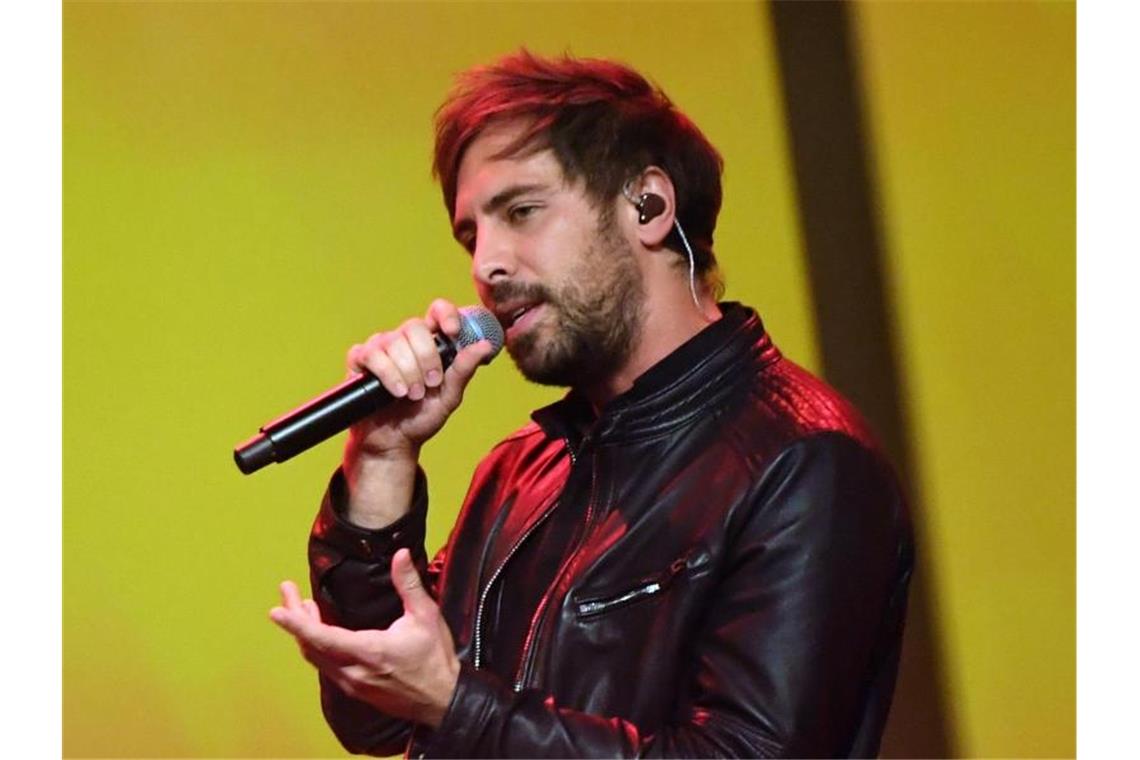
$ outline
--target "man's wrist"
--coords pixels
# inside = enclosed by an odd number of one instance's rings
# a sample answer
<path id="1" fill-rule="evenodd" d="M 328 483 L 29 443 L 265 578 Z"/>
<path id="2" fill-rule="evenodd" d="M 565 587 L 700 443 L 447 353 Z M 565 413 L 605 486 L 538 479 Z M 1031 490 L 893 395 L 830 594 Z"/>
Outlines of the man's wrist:
<path id="1" fill-rule="evenodd" d="M 343 468 L 348 487 L 348 502 L 344 517 L 351 523 L 362 528 L 373 530 L 385 528 L 408 513 L 411 507 L 418 468 L 418 452 L 393 452 L 382 455 L 359 455 L 346 458 Z"/>

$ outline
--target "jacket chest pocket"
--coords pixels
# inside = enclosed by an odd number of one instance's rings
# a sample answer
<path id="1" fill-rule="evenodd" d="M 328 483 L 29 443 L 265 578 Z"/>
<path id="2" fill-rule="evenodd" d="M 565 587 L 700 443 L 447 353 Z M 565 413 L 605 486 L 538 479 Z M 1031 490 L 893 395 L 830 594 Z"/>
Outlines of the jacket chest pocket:
<path id="1" fill-rule="evenodd" d="M 602 588 L 586 589 L 575 593 L 572 597 L 573 608 L 580 619 L 591 618 L 662 596 L 678 583 L 704 576 L 711 568 L 711 555 L 705 547 L 698 547 L 670 563 L 665 569 L 634 581 L 610 584 Z"/>

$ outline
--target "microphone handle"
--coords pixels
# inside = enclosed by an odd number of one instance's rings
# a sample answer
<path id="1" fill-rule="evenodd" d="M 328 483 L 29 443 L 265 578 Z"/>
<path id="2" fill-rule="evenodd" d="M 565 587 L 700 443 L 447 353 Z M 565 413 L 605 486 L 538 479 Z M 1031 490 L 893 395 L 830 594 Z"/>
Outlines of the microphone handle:
<path id="1" fill-rule="evenodd" d="M 376 412 L 395 399 L 373 374 L 365 372 L 342 383 L 285 415 L 262 426 L 258 434 L 234 449 L 234 460 L 242 474 L 250 474 L 273 462 L 283 462 L 343 431 L 356 422 Z M 436 335 L 435 340 L 444 369 L 450 366 L 457 352 L 455 345 L 443 335 Z"/>

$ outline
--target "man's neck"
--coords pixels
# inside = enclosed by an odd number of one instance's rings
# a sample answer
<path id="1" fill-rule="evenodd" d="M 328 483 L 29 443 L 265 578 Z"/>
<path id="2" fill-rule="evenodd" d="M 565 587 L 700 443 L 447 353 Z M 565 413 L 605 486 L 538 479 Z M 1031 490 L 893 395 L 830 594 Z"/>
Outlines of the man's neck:
<path id="1" fill-rule="evenodd" d="M 597 413 L 612 399 L 629 390 L 640 376 L 708 326 L 721 318 L 721 311 L 710 293 L 700 293 L 700 311 L 693 301 L 685 280 L 683 292 L 674 287 L 660 294 L 658 298 L 647 297 L 640 322 L 638 333 L 627 360 L 614 372 L 599 382 L 580 389 Z"/>

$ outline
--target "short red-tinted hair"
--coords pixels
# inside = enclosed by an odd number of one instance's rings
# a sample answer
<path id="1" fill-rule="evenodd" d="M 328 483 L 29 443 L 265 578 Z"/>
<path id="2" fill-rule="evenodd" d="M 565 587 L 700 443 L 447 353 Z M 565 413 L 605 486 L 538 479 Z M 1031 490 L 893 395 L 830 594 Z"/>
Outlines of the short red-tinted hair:
<path id="1" fill-rule="evenodd" d="M 564 57 L 553 59 L 541 58 L 524 50 L 460 74 L 453 90 L 437 112 L 434 173 L 439 178 L 449 215 L 454 218 L 459 166 L 466 148 L 490 124 L 516 120 L 527 126 L 505 155 L 549 148 L 554 152 L 568 181 L 583 179 L 587 195 L 602 208 L 622 191 L 624 185 L 651 164 L 665 170 L 675 187 L 676 214 L 694 250 L 697 272 L 707 280 L 716 278 L 713 235 L 722 197 L 721 182 L 722 158 L 696 126 L 674 106 L 664 93 L 631 68 L 613 61 Z M 684 247 L 674 231 L 666 241 L 666 246 L 684 255 Z"/>

